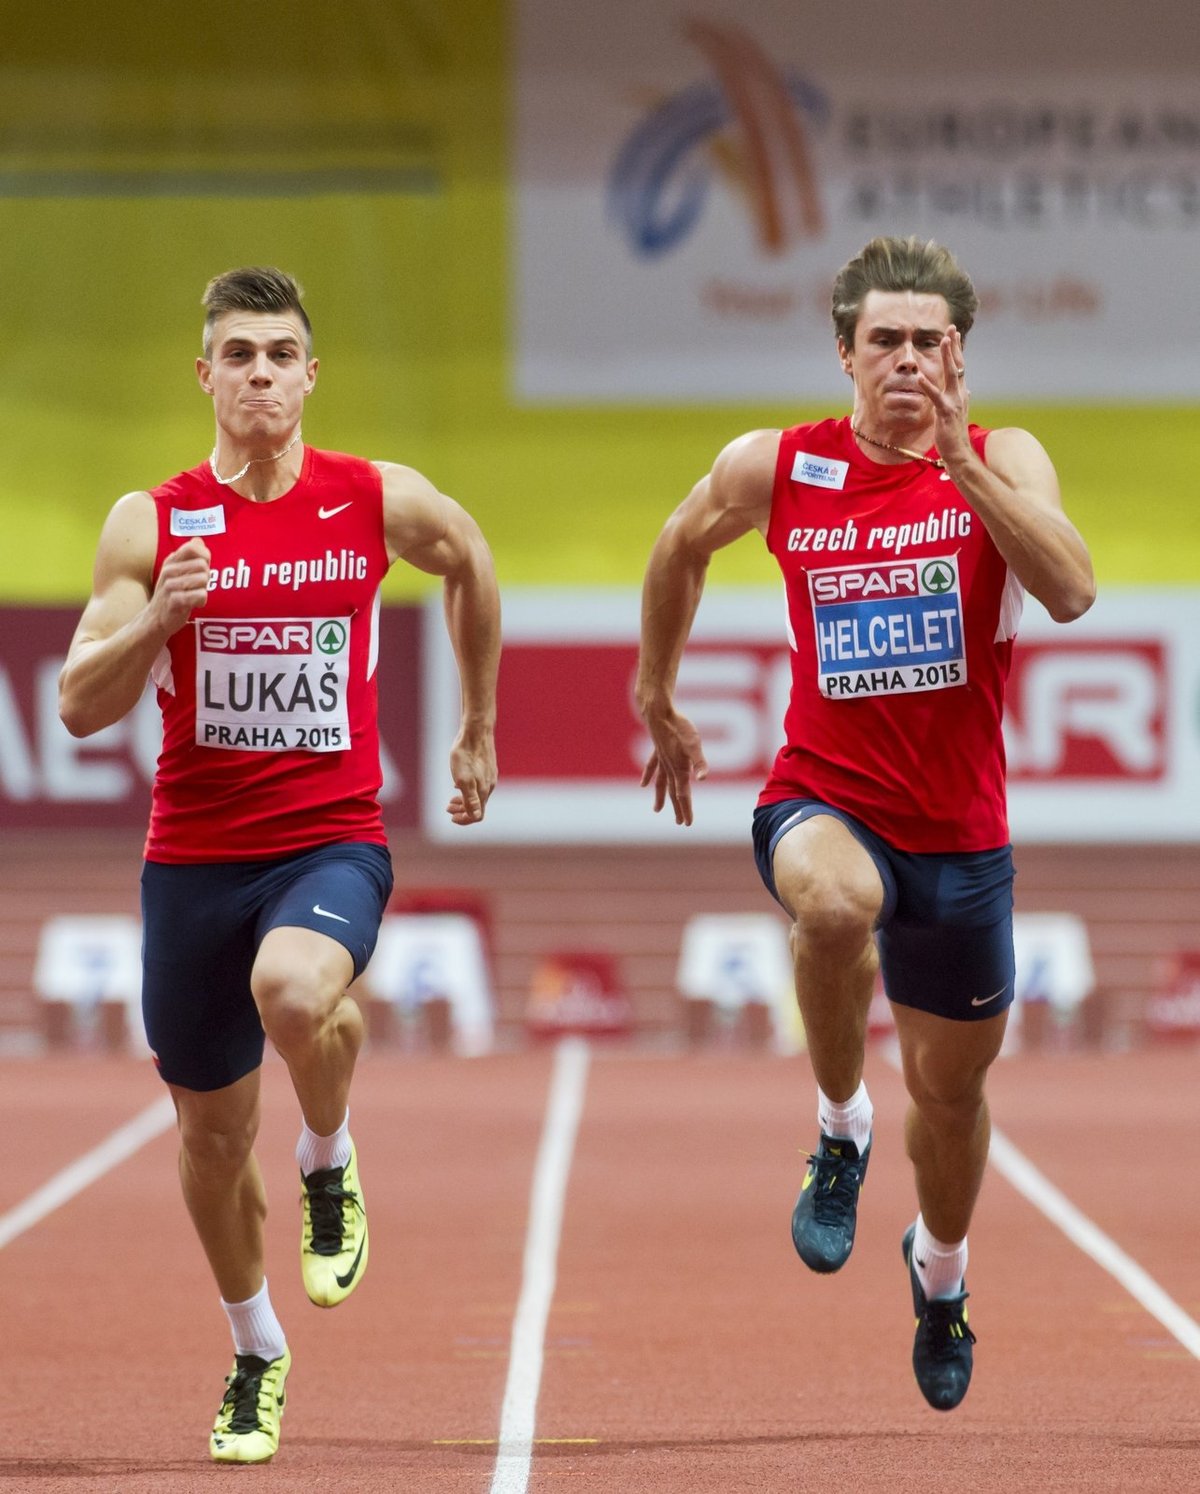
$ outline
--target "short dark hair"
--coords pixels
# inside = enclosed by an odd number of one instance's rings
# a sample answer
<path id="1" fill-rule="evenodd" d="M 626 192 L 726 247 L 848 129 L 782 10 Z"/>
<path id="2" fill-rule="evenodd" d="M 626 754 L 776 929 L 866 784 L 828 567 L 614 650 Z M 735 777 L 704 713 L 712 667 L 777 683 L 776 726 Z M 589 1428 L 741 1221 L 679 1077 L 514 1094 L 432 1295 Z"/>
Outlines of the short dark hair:
<path id="1" fill-rule="evenodd" d="M 932 240 L 922 241 L 916 237 L 880 237 L 873 239 L 841 269 L 834 283 L 831 312 L 836 332 L 848 350 L 853 347 L 856 326 L 867 294 L 872 290 L 905 291 L 941 295 L 946 301 L 952 323 L 964 340 L 972 325 L 979 301 L 970 278 L 947 248 Z"/>
<path id="2" fill-rule="evenodd" d="M 302 305 L 303 287 L 289 274 L 274 267 L 245 267 L 227 271 L 213 278 L 206 287 L 200 304 L 207 310 L 203 333 L 204 356 L 210 359 L 212 352 L 212 329 L 219 316 L 231 311 L 276 312 L 289 311 L 297 313 L 305 332 L 307 357 L 312 357 L 312 329 L 310 320 Z"/>

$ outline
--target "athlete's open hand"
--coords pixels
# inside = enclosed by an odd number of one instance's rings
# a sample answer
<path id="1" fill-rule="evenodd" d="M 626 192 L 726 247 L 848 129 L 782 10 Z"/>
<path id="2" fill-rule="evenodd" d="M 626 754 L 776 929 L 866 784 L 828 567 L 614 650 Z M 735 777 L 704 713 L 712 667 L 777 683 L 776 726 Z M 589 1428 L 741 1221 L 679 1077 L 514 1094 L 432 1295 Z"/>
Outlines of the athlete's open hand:
<path id="1" fill-rule="evenodd" d="M 150 606 L 169 637 L 186 623 L 194 610 L 206 604 L 210 569 L 210 551 L 202 539 L 193 537 L 169 555 L 163 563 Z"/>
<path id="2" fill-rule="evenodd" d="M 702 780 L 707 777 L 708 766 L 704 756 L 698 731 L 690 720 L 673 711 L 669 715 L 646 719 L 654 747 L 641 776 L 640 786 L 654 785 L 654 812 L 660 813 L 669 795 L 677 825 L 691 825 L 693 821 L 691 790 L 691 779 Z"/>
<path id="3" fill-rule="evenodd" d="M 957 328 L 952 325 L 941 339 L 939 348 L 941 369 L 940 383 L 921 370 L 917 371 L 917 382 L 921 390 L 930 401 L 935 417 L 934 444 L 942 457 L 947 460 L 960 453 L 965 454 L 971 450 L 968 430 L 969 394 L 967 387 L 962 339 Z"/>
<path id="4" fill-rule="evenodd" d="M 469 825 L 483 820 L 486 806 L 497 782 L 497 766 L 493 735 L 489 733 L 469 736 L 464 731 L 460 733 L 451 749 L 450 758 L 451 775 L 457 790 L 447 803 L 447 813 L 456 825 Z"/>

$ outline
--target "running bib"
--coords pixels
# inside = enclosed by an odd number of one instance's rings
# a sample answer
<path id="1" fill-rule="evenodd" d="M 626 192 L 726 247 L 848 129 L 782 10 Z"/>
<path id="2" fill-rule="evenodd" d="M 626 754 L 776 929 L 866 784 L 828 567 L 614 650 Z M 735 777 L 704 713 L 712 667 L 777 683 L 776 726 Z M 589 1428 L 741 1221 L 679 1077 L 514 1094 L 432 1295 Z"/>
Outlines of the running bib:
<path id="1" fill-rule="evenodd" d="M 274 619 L 196 620 L 196 744 L 212 748 L 249 751 L 341 751 L 350 748 L 347 696 L 349 669 L 350 619 Z"/>
<path id="2" fill-rule="evenodd" d="M 960 584 L 957 555 L 908 561 L 831 568 L 809 572 L 809 590 L 814 619 L 819 691 L 829 699 L 842 699 L 942 689 L 967 683 Z"/>

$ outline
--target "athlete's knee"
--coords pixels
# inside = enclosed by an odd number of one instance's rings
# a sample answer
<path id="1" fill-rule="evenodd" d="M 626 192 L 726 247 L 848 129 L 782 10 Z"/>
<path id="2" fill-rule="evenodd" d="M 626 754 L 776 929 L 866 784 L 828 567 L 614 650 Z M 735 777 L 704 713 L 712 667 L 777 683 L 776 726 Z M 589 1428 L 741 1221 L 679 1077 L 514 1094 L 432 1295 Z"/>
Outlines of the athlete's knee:
<path id="1" fill-rule="evenodd" d="M 803 948 L 813 953 L 827 952 L 834 955 L 856 954 L 870 943 L 879 908 L 878 898 L 869 882 L 852 879 L 829 880 L 816 877 L 797 878 L 789 890 L 794 917 L 792 936 L 793 951 Z"/>
<path id="2" fill-rule="evenodd" d="M 238 1176 L 250 1158 L 257 1130 L 257 1115 L 238 1116 L 223 1120 L 191 1114 L 185 1109 L 180 1109 L 179 1126 L 184 1164 L 192 1177 L 205 1186 L 218 1186 L 229 1182 Z"/>
<path id="3" fill-rule="evenodd" d="M 911 1099 L 920 1111 L 932 1120 L 940 1119 L 944 1124 L 973 1125 L 984 1107 L 986 1076 L 991 1060 L 967 1059 L 957 1060 L 947 1055 L 926 1051 L 906 1061 L 904 1067 L 906 1083 Z"/>
<path id="4" fill-rule="evenodd" d="M 322 1031 L 344 993 L 341 983 L 318 968 L 310 968 L 288 962 L 275 962 L 255 969 L 252 988 L 266 1035 L 277 1048 L 284 1053 L 312 1042 Z"/>

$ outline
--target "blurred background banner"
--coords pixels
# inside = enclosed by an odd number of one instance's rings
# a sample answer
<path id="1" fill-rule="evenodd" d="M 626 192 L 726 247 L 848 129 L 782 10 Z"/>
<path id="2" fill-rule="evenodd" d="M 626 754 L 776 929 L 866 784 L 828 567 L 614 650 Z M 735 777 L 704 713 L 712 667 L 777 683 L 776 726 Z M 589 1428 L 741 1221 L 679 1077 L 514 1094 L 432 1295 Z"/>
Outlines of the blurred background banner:
<path id="1" fill-rule="evenodd" d="M 901 227 L 947 242 L 975 275 L 988 332 L 969 345 L 972 385 L 998 399 L 1195 398 L 1200 389 L 1200 300 L 1191 291 L 1200 232 L 1200 97 L 1194 65 L 1164 49 L 1154 68 L 1129 58 L 1127 31 L 1103 25 L 1097 56 L 1094 8 L 1061 2 L 1050 9 L 1065 28 L 1075 10 L 1092 36 L 1091 57 L 1076 77 L 1047 65 L 1012 12 L 1006 46 L 977 46 L 975 27 L 947 25 L 945 9 L 925 0 L 901 6 L 904 31 L 887 45 L 845 47 L 842 26 L 820 25 L 825 7 L 784 0 L 696 0 L 687 6 L 647 8 L 644 0 L 611 0 L 599 11 L 546 0 L 516 0 L 517 390 L 530 401 L 828 398 L 845 393 L 845 379 L 827 344 L 832 273 L 869 238 Z M 1148 313 L 1148 267 L 1153 266 L 1153 301 L 1172 308 L 1168 318 Z M 1054 356 L 1029 356 L 1032 340 Z"/>
<path id="2" fill-rule="evenodd" d="M 744 430 L 842 413 L 849 388 L 837 366 L 826 295 L 836 268 L 876 230 L 946 236 L 985 294 L 969 347 L 973 413 L 983 424 L 1028 426 L 1056 460 L 1068 509 L 1092 543 L 1102 584 L 1192 584 L 1200 572 L 1200 531 L 1193 500 L 1200 370 L 1192 267 L 1199 242 L 1200 36 L 1191 5 L 1157 6 L 1151 26 L 1134 0 L 966 7 L 951 23 L 931 0 L 839 6 L 771 0 L 556 5 L 547 0 L 267 0 L 156 8 L 115 0 L 103 10 L 72 0 L 35 10 L 0 2 L 0 602 L 78 606 L 86 594 L 99 527 L 116 497 L 201 462 L 212 447 L 211 408 L 195 383 L 203 287 L 236 264 L 280 264 L 303 282 L 322 367 L 303 430 L 310 443 L 413 464 L 481 520 L 505 586 L 635 586 L 661 522 L 728 441 Z M 771 560 L 751 541 L 716 557 L 713 585 L 774 585 Z M 385 581 L 385 601 L 416 600 L 429 579 L 398 565 Z"/>
<path id="3" fill-rule="evenodd" d="M 521 593 L 508 595 L 497 736 L 503 783 L 480 830 L 480 839 L 555 842 L 744 842 L 757 796 L 781 742 L 780 731 L 791 683 L 780 592 L 725 590 L 704 597 L 679 674 L 676 704 L 699 728 L 711 772 L 694 792 L 695 824 L 681 832 L 670 813 L 652 814 L 652 794 L 637 783 L 650 746 L 633 704 L 639 610 L 637 592 Z M 1074 843 L 1200 840 L 1200 594 L 1168 590 L 1106 594 L 1085 617 L 1067 629 L 1056 626 L 1036 603 L 1028 602 L 1013 660 L 1005 725 L 1013 841 Z M 441 768 L 457 725 L 457 696 L 449 644 L 433 616 L 426 630 L 426 829 L 453 841 L 453 826 L 442 827 Z"/>

